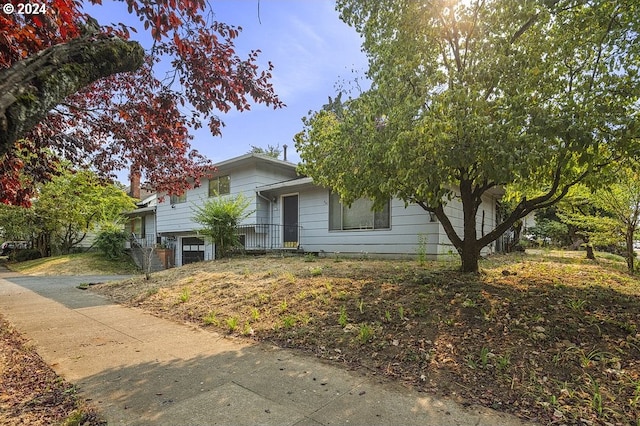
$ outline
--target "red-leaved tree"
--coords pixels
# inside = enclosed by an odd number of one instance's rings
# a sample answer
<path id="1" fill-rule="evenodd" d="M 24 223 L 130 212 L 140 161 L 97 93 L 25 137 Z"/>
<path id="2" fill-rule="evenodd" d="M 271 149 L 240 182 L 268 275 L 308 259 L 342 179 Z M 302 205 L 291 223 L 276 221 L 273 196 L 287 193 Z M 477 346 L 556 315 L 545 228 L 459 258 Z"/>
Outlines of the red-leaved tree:
<path id="1" fill-rule="evenodd" d="M 72 0 L 47 0 L 36 14 L 0 14 L 0 202 L 27 205 L 35 183 L 49 179 L 59 158 L 65 158 L 77 165 L 91 165 L 105 176 L 126 168 L 138 171 L 160 192 L 179 193 L 198 181 L 211 166 L 208 160 L 191 148 L 189 130 L 207 125 L 213 135 L 218 135 L 223 124 L 216 113 L 235 109 L 241 111 L 248 110 L 252 103 L 263 103 L 277 108 L 283 106 L 270 83 L 272 64 L 261 70 L 257 64 L 258 50 L 250 52 L 244 59 L 235 52 L 234 42 L 241 29 L 214 20 L 207 0 L 125 0 L 130 13 L 137 16 L 154 41 L 152 49 L 146 53 L 138 43 L 129 39 L 133 29 L 120 23 L 101 27 L 81 9 L 83 2 Z M 168 74 L 158 75 L 160 57 L 171 64 Z M 22 1 L 10 0 L 17 9 Z M 93 4 L 100 4 L 102 0 L 87 0 Z"/>

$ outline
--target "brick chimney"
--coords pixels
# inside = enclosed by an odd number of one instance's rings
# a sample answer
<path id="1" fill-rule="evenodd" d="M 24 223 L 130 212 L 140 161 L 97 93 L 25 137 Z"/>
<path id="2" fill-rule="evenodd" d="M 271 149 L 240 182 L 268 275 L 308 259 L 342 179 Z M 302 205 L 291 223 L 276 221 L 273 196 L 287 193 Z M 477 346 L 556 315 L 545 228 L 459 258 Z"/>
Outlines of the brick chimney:
<path id="1" fill-rule="evenodd" d="M 140 199 L 141 195 L 141 176 L 140 172 L 138 168 L 133 165 L 130 172 L 130 188 L 129 195 L 133 198 Z"/>

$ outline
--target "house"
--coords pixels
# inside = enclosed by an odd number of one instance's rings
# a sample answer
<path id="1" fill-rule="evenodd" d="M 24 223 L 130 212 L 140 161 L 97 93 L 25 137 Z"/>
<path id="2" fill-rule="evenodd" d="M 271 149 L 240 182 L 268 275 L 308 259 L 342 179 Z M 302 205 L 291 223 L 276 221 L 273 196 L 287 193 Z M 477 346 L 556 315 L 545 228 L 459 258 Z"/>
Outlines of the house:
<path id="1" fill-rule="evenodd" d="M 434 216 L 429 214 L 417 205 L 407 205 L 399 199 L 391 199 L 386 207 L 378 213 L 371 210 L 371 200 L 356 200 L 351 206 L 341 205 L 338 195 L 315 184 L 311 178 L 297 175 L 295 164 L 263 155 L 251 153 L 218 163 L 216 171 L 210 179 L 203 179 L 201 185 L 180 196 L 166 196 L 162 202 L 149 203 L 130 215 L 135 236 L 145 235 L 145 244 L 154 241 L 172 247 L 176 266 L 198 261 L 213 259 L 215 250 L 212 244 L 198 235 L 199 224 L 193 222 L 194 206 L 200 205 L 211 197 L 244 194 L 251 202 L 251 213 L 237 230 L 246 251 L 269 251 L 276 250 L 348 255 L 377 255 L 398 257 L 422 255 L 432 259 L 455 252 L 441 225 Z M 489 232 L 496 224 L 498 192 L 486 196 L 478 212 L 478 233 Z M 455 227 L 461 231 L 463 220 L 461 205 L 454 199 L 445 208 Z M 486 247 L 484 254 L 491 252 L 494 247 Z"/>

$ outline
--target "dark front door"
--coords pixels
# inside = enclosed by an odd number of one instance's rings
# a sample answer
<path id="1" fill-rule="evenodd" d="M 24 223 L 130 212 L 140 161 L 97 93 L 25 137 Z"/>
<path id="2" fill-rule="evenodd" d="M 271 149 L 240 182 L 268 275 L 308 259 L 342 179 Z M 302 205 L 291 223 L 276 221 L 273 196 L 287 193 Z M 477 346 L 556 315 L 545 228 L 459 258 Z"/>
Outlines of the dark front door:
<path id="1" fill-rule="evenodd" d="M 298 195 L 283 196 L 283 239 L 285 248 L 297 248 L 299 243 L 298 238 Z"/>
<path id="2" fill-rule="evenodd" d="M 194 237 L 187 237 L 182 239 L 182 264 L 184 265 L 195 262 L 204 261 L 204 240 Z"/>

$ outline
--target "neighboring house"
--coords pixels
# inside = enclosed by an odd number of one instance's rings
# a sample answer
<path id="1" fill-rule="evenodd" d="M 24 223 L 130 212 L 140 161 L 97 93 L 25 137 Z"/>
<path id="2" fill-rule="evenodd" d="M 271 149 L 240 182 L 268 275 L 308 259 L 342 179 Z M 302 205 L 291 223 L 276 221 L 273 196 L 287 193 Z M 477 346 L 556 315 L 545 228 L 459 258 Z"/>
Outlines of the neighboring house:
<path id="1" fill-rule="evenodd" d="M 160 242 L 173 248 L 177 266 L 197 261 L 214 259 L 213 245 L 198 235 L 199 224 L 192 221 L 195 206 L 200 205 L 211 197 L 243 194 L 251 200 L 251 213 L 238 228 L 242 243 L 247 251 L 287 250 L 331 254 L 381 255 L 398 257 L 422 255 L 432 259 L 455 252 L 442 227 L 435 217 L 416 205 L 405 206 L 403 201 L 393 198 L 381 212 L 372 212 L 370 200 L 357 200 L 349 207 L 342 205 L 337 195 L 313 183 L 311 178 L 298 176 L 295 164 L 259 154 L 247 154 L 217 164 L 216 172 L 211 179 L 203 179 L 201 185 L 180 196 L 166 196 L 154 206 L 145 204 L 137 211 L 129 213 L 136 236 L 146 235 L 145 240 Z M 497 201 L 502 194 L 495 193 L 484 198 L 478 214 L 478 234 L 489 232 L 496 225 Z M 463 222 L 461 204 L 454 199 L 445 208 L 455 227 L 461 232 Z M 483 253 L 487 254 L 495 250 L 493 245 L 484 249 Z"/>
<path id="2" fill-rule="evenodd" d="M 153 193 L 136 203 L 137 209 L 123 214 L 129 219 L 125 227 L 125 232 L 129 239 L 127 248 L 130 248 L 132 241 L 142 246 L 152 246 L 160 242 L 156 229 L 156 207 L 158 203 L 158 199 L 157 194 Z"/>

